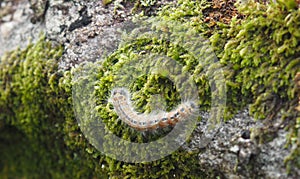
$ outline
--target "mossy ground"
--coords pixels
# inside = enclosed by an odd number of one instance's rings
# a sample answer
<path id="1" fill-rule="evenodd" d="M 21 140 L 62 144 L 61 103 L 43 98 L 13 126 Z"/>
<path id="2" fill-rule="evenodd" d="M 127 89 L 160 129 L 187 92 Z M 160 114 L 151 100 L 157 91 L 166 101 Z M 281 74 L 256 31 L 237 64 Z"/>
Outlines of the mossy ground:
<path id="1" fill-rule="evenodd" d="M 92 146 L 85 138 L 81 132 L 73 113 L 71 72 L 59 72 L 57 68 L 57 61 L 63 51 L 63 47 L 55 47 L 44 38 L 35 44 L 31 44 L 24 50 L 18 49 L 5 55 L 1 60 L 0 85 L 0 176 L 5 177 L 16 177 L 39 178 L 44 175 L 53 178 L 105 178 L 109 177 L 114 178 L 169 178 L 175 176 L 179 178 L 198 178 L 205 177 L 212 171 L 203 171 L 197 163 L 197 153 L 189 153 L 180 149 L 168 156 L 155 162 L 137 164 L 120 162 L 103 155 Z M 251 1 L 245 6 L 241 5 L 239 9 L 242 18 L 232 18 L 229 24 L 217 21 L 215 25 L 205 23 L 206 15 L 212 5 L 210 1 L 190 1 L 180 0 L 176 7 L 165 6 L 157 15 L 163 19 L 180 21 L 182 25 L 193 28 L 210 40 L 219 61 L 225 69 L 228 102 L 225 116 L 228 120 L 236 111 L 249 105 L 251 114 L 258 118 L 272 121 L 276 114 L 280 113 L 286 129 L 291 132 L 286 145 L 297 145 L 286 160 L 287 167 L 300 167 L 299 160 L 300 153 L 299 148 L 299 111 L 295 110 L 298 100 L 299 90 L 293 80 L 299 70 L 300 62 L 300 10 L 283 4 L 271 4 L 255 3 Z M 164 54 L 176 60 L 188 69 L 195 77 L 197 86 L 204 90 L 199 93 L 202 100 L 198 102 L 205 110 L 210 108 L 209 98 L 211 94 L 207 79 L 198 75 L 201 67 L 185 50 L 163 41 L 148 41 L 137 39 L 136 43 L 129 44 L 124 48 L 118 50 L 104 61 L 100 66 L 96 67 L 98 82 L 95 86 L 99 87 L 95 94 L 99 97 L 98 105 L 99 113 L 112 131 L 129 139 L 134 137 L 140 143 L 143 139 L 139 133 L 133 132 L 127 126 L 120 123 L 115 123 L 117 116 L 107 114 L 114 112 L 103 103 L 101 99 L 106 99 L 113 84 L 114 74 L 120 68 L 119 59 L 125 61 L 134 56 L 138 56 L 141 51 Z M 137 107 L 141 107 L 147 111 L 146 98 L 158 89 L 163 89 L 170 107 L 178 99 L 175 91 L 169 92 L 171 84 L 165 82 L 162 77 L 149 76 L 140 79 L 130 86 L 132 91 L 145 91 L 144 97 L 137 102 Z M 115 116 L 110 119 L 106 116 Z"/>

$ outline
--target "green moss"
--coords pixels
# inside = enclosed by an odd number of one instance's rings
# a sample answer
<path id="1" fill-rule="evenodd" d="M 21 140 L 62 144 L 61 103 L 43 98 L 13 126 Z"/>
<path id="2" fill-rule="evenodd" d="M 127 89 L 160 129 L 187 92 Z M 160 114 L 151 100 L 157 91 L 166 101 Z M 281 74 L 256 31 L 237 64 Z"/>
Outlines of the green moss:
<path id="1" fill-rule="evenodd" d="M 92 106 L 90 102 L 94 100 L 92 95 L 85 95 L 89 88 L 96 89 L 94 93 L 96 96 L 96 108 L 102 121 L 106 124 L 105 131 L 89 129 L 83 129 L 90 131 L 87 135 L 89 140 L 96 141 L 99 135 L 109 135 L 111 132 L 125 140 L 129 140 L 133 142 L 147 142 L 155 140 L 163 136 L 164 133 L 149 133 L 146 137 L 141 133 L 131 129 L 126 124 L 122 124 L 113 110 L 112 105 L 106 102 L 113 86 L 127 86 L 133 93 L 134 105 L 142 112 L 149 112 L 153 110 L 149 104 L 152 98 L 150 96 L 160 92 L 167 102 L 167 107 L 175 107 L 179 102 L 177 93 L 173 88 L 174 84 L 162 76 L 152 74 L 148 74 L 136 77 L 133 71 L 138 71 L 139 67 L 130 65 L 130 63 L 136 60 L 140 52 L 154 52 L 157 54 L 162 53 L 171 56 L 175 52 L 180 52 L 185 53 L 185 50 L 180 47 L 173 47 L 167 42 L 145 39 L 138 39 L 135 41 L 118 50 L 103 62 L 99 64 L 92 64 L 87 67 L 80 67 L 72 71 L 75 76 L 83 70 L 86 75 L 80 75 L 76 77 L 73 86 L 75 88 L 76 98 L 81 105 L 75 105 L 76 110 L 81 116 L 81 126 L 89 126 L 91 122 L 97 123 L 98 117 L 95 122 L 90 120 L 92 113 L 88 112 L 94 110 L 83 106 Z M 139 178 L 158 178 L 176 175 L 177 176 L 191 178 L 205 175 L 199 169 L 197 157 L 197 153 L 189 154 L 179 149 L 169 156 L 154 162 L 138 164 L 133 164 L 122 162 L 107 158 L 105 159 L 108 163 L 109 171 L 110 176 L 118 178 L 122 176 L 126 178 L 132 176 Z M 91 155 L 98 154 L 96 150 L 90 150 Z M 177 58 L 182 64 L 186 59 Z M 129 83 L 128 78 L 133 79 L 137 79 Z M 134 149 L 130 148 L 130 153 L 135 153 Z M 128 72 L 125 76 L 122 72 Z M 120 149 L 114 148 L 115 152 Z M 95 83 L 92 79 L 97 79 Z M 141 153 L 144 151 L 137 151 Z"/>
<path id="2" fill-rule="evenodd" d="M 291 137 L 286 141 L 293 145 L 298 145 L 299 141 L 298 128 L 296 123 L 299 113 L 294 109 L 296 101 L 296 89 L 293 82 L 293 78 L 299 70 L 300 61 L 299 59 L 300 51 L 299 44 L 300 38 L 299 31 L 300 13 L 299 9 L 294 9 L 286 8 L 281 4 L 272 4 L 266 5 L 251 1 L 245 6 L 241 5 L 239 9 L 245 18 L 241 20 L 233 19 L 230 25 L 220 25 L 220 29 L 214 29 L 211 37 L 209 33 L 202 33 L 209 37 L 220 61 L 225 69 L 226 81 L 228 91 L 227 96 L 228 101 L 225 118 L 227 119 L 240 109 L 250 105 L 250 113 L 257 119 L 262 119 L 271 120 L 280 112 L 282 119 L 290 124 L 285 128 L 291 131 Z M 200 100 L 199 104 L 203 107 L 209 108 L 210 104 L 209 99 L 210 93 L 207 84 L 207 79 L 199 80 L 204 78 L 199 76 L 196 72 L 203 67 L 197 66 L 197 62 L 190 56 L 186 56 L 187 52 L 178 48 L 172 51 L 172 46 L 163 42 L 156 43 L 152 41 L 144 41 L 139 40 L 137 44 L 132 44 L 121 50 L 104 62 L 105 72 L 106 76 L 100 77 L 99 89 L 107 89 L 105 93 L 99 93 L 102 97 L 107 98 L 112 81 L 107 85 L 107 79 L 114 79 L 113 71 L 120 69 L 119 60 L 127 61 L 133 57 L 136 58 L 141 51 L 148 53 L 162 53 L 183 64 L 184 66 L 190 63 L 195 68 L 189 69 L 194 76 L 198 86 L 205 90 L 199 92 Z M 203 20 L 203 10 L 210 5 L 202 6 L 205 1 L 193 2 L 180 0 L 177 7 L 167 7 L 161 11 L 160 16 L 167 21 L 170 19 L 181 21 L 183 26 L 189 26 L 197 29 L 199 33 L 204 32 L 208 27 L 200 21 Z M 143 86 L 153 91 L 157 91 L 165 87 L 157 86 L 151 89 L 152 85 L 146 85 L 152 77 L 147 77 L 141 80 L 144 84 L 134 84 L 130 86 L 140 86 L 136 89 L 131 87 L 133 94 L 135 90 L 146 91 Z M 270 130 L 266 129 L 260 134 L 260 142 L 267 142 L 273 139 L 277 129 L 270 127 Z M 298 163 L 299 157 L 297 150 L 293 150 L 287 161 Z M 150 96 L 139 96 L 139 100 L 146 101 Z M 146 106 L 144 102 L 137 102 L 137 107 Z M 111 130 L 120 130 L 118 123 L 116 128 L 112 127 Z M 194 19 L 198 19 L 198 23 L 192 23 Z M 158 84 L 161 82 L 157 81 L 151 81 Z M 173 99 L 170 101 L 177 101 Z"/>
<path id="3" fill-rule="evenodd" d="M 52 178 L 74 178 L 97 176 L 106 176 L 102 172 L 94 173 L 90 171 L 96 168 L 97 161 L 90 161 L 90 157 L 84 150 L 89 146 L 86 141 L 83 149 L 77 148 L 75 144 L 69 151 L 68 144 L 72 143 L 76 143 L 75 136 L 79 140 L 84 140 L 83 136 L 77 135 L 72 135 L 76 130 L 79 135 L 79 130 L 75 122 L 71 104 L 69 100 L 70 96 L 68 88 L 67 78 L 60 78 L 64 75 L 57 71 L 57 60 L 62 55 L 63 48 L 59 46 L 55 47 L 43 37 L 35 44 L 30 44 L 26 49 L 22 50 L 18 49 L 5 55 L 1 60 L 0 66 L 1 70 L 0 75 L 0 108 L 1 112 L 0 121 L 1 121 L 0 138 L 1 178 L 18 178 L 22 177 L 33 178 L 47 177 Z M 81 166 L 87 166 L 82 169 Z M 99 171 L 103 170 L 100 167 Z"/>
<path id="4" fill-rule="evenodd" d="M 300 61 L 299 57 L 300 53 L 300 44 L 299 46 L 300 36 L 299 32 L 300 24 L 300 9 L 287 9 L 281 4 L 273 4 L 265 5 L 251 1 L 245 6 L 240 6 L 240 10 L 246 17 L 242 20 L 233 20 L 228 28 L 222 29 L 221 33 L 216 34 L 211 37 L 211 41 L 215 44 L 223 44 L 218 48 L 224 48 L 218 55 L 221 62 L 228 67 L 228 72 L 227 77 L 229 88 L 233 95 L 228 94 L 231 105 L 235 106 L 236 103 L 250 104 L 250 114 L 259 119 L 271 120 L 280 112 L 283 122 L 290 125 L 285 127 L 292 132 L 290 136 L 287 140 L 287 144 L 298 145 L 300 138 L 296 137 L 298 132 L 297 121 L 300 112 L 295 110 L 297 94 L 296 86 L 293 79 L 297 72 L 299 72 Z M 260 141 L 266 142 L 274 139 L 274 135 L 271 134 L 278 130 L 271 126 L 263 130 L 260 135 Z M 291 151 L 293 157 L 288 158 L 297 163 L 300 156 L 295 151 Z M 239 103 L 236 99 L 240 99 Z"/>
<path id="5" fill-rule="evenodd" d="M 114 4 L 114 13 L 116 13 L 118 9 L 119 10 L 124 10 L 127 5 L 127 8 L 129 4 L 129 6 L 133 5 L 132 9 L 131 7 L 131 12 L 134 14 L 138 12 L 147 13 L 150 9 L 151 8 L 153 9 L 154 6 L 157 5 L 157 0 L 102 0 L 102 3 L 105 5 L 107 5 L 113 2 Z"/>
<path id="6" fill-rule="evenodd" d="M 38 178 L 42 176 L 46 176 L 58 178 L 72 178 L 93 177 L 106 178 L 107 174 L 113 178 L 137 176 L 141 178 L 146 177 L 159 178 L 170 175 L 193 177 L 204 175 L 198 168 L 196 154 L 189 154 L 180 150 L 173 154 L 159 161 L 142 164 L 130 164 L 114 160 L 104 156 L 92 146 L 89 143 L 84 137 L 79 128 L 73 112 L 71 93 L 72 91 L 71 74 L 69 70 L 63 74 L 57 70 L 57 65 L 56 60 L 61 56 L 62 48 L 53 46 L 42 37 L 41 40 L 35 44 L 30 44 L 25 50 L 17 50 L 7 54 L 1 61 L 1 66 L 2 70 L 1 75 L 1 108 L 4 112 L 1 115 L 1 146 L 1 163 L 2 169 L 0 174 L 4 177 L 17 177 L 26 176 L 32 178 Z M 100 81 L 107 80 L 105 84 L 108 85 L 110 80 L 108 77 Z M 103 69 L 96 70 L 100 76 Z M 132 138 L 138 134 L 132 134 Z M 102 89 L 101 93 L 106 92 Z M 114 126 L 116 129 L 121 127 Z M 23 139 L 18 141 L 19 137 Z M 23 157 L 17 158 L 18 155 Z"/>
<path id="7" fill-rule="evenodd" d="M 208 58 L 205 62 L 201 63 L 186 49 L 169 41 L 155 39 L 139 38 L 123 46 L 101 63 L 92 64 L 93 77 L 98 81 L 87 86 L 96 89 L 93 94 L 97 96 L 96 106 L 91 106 L 92 110 L 96 109 L 98 114 L 107 126 L 107 131 L 99 131 L 104 132 L 111 131 L 124 139 L 136 142 L 145 142 L 159 138 L 163 133 L 155 133 L 145 137 L 119 121 L 110 104 L 105 102 L 109 96 L 111 88 L 117 85 L 126 85 L 133 94 L 132 99 L 137 110 L 141 112 L 149 112 L 153 109 L 152 102 L 156 100 L 150 96 L 160 93 L 166 100 L 166 109 L 170 110 L 180 102 L 178 89 L 174 89 L 174 84 L 163 75 L 147 74 L 149 75 L 133 76 L 136 80 L 129 84 L 125 84 L 126 77 L 118 72 L 125 66 L 128 71 L 132 70 L 126 64 L 139 59 L 142 55 L 155 54 L 166 55 L 183 66 L 182 70 L 190 73 L 195 81 L 198 88 L 199 102 L 202 110 L 208 110 L 211 106 L 211 96 L 216 94 L 211 90 L 207 76 L 204 69 L 223 67 L 226 78 L 227 92 L 227 103 L 225 119 L 229 119 L 237 111 L 250 104 L 251 114 L 257 118 L 265 118 L 270 121 L 280 111 L 287 124 L 286 128 L 291 131 L 288 139 L 287 146 L 298 146 L 294 148 L 286 161 L 287 167 L 295 166 L 299 167 L 299 113 L 294 110 L 297 100 L 296 88 L 292 80 L 299 68 L 300 62 L 299 33 L 300 13 L 299 9 L 286 8 L 279 4 L 266 5 L 250 2 L 245 6 L 241 6 L 239 11 L 246 16 L 241 20 L 233 19 L 230 25 L 219 24 L 218 28 L 210 29 L 204 22 L 204 11 L 211 7 L 207 1 L 194 1 L 180 0 L 176 6 L 165 6 L 158 15 L 167 23 L 173 20 L 179 21 L 183 26 L 195 29 L 209 39 L 219 59 Z M 54 46 L 43 37 L 35 44 L 31 44 L 24 50 L 18 49 L 5 55 L 0 62 L 0 132 L 0 177 L 9 177 L 16 178 L 25 176 L 29 178 L 38 178 L 46 176 L 50 178 L 110 178 L 169 178 L 174 176 L 178 178 L 199 178 L 211 175 L 212 171 L 204 171 L 198 164 L 198 153 L 188 153 L 180 148 L 170 155 L 162 159 L 152 162 L 139 164 L 120 162 L 105 156 L 98 151 L 86 140 L 79 127 L 73 112 L 72 88 L 79 84 L 83 84 L 87 82 L 84 78 L 72 81 L 72 77 L 81 67 L 63 73 L 58 71 L 56 61 L 62 54 L 63 48 Z M 273 138 L 269 131 L 263 131 L 260 142 L 267 142 Z M 86 89 L 80 89 L 79 94 L 84 94 Z M 223 66 L 218 66 L 216 62 L 221 62 Z"/>

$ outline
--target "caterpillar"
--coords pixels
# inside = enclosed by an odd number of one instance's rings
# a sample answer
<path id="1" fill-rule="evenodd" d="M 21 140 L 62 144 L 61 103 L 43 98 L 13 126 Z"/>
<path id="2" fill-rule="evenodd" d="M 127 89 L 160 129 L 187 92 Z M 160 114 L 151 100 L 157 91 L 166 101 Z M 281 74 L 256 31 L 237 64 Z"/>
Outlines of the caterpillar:
<path id="1" fill-rule="evenodd" d="M 169 112 L 161 111 L 154 113 L 150 114 L 138 113 L 133 109 L 129 91 L 125 88 L 114 88 L 111 93 L 110 101 L 112 102 L 115 111 L 121 120 L 131 127 L 139 131 L 149 131 L 154 130 L 158 128 L 164 128 L 168 126 L 175 126 L 179 122 L 187 119 L 195 115 L 198 109 L 196 103 L 191 100 L 186 101 L 180 104 L 176 109 Z"/>

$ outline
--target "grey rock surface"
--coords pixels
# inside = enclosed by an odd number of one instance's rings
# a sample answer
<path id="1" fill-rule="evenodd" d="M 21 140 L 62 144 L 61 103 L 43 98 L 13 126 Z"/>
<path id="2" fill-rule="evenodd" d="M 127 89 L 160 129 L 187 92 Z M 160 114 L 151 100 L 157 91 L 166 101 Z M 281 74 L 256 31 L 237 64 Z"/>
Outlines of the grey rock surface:
<path id="1" fill-rule="evenodd" d="M 43 23 L 37 23 L 35 24 L 31 23 L 31 19 L 34 13 L 30 8 L 29 2 L 25 0 L 20 0 L 18 1 L 0 1 L 1 12 L 0 13 L 0 58 L 5 52 L 13 50 L 17 48 L 23 48 L 28 45 L 30 41 L 35 42 L 39 37 L 44 30 L 45 32 L 45 27 Z"/>
<path id="2" fill-rule="evenodd" d="M 59 1 L 50 1 L 50 5 L 45 18 L 47 37 L 61 44 L 64 44 L 66 50 L 60 63 L 60 69 L 69 69 L 77 64 L 84 62 L 94 62 L 97 60 L 101 60 L 102 55 L 114 51 L 118 46 L 121 33 L 117 30 L 124 22 L 130 20 L 133 16 L 131 11 L 134 6 L 134 2 L 128 2 L 124 3 L 120 1 L 115 1 L 107 6 L 103 5 L 102 1 L 95 1 L 91 0 L 87 1 L 74 0 L 69 2 Z M 168 3 L 168 1 L 159 1 L 158 6 Z"/>
<path id="3" fill-rule="evenodd" d="M 275 120 L 272 126 L 276 126 L 277 131 L 273 140 L 261 143 L 257 138 L 261 130 L 266 127 L 267 124 L 255 120 L 249 115 L 248 110 L 244 110 L 237 113 L 233 118 L 226 122 L 223 122 L 217 127 L 214 130 L 207 133 L 206 122 L 210 115 L 206 113 L 202 115 L 204 119 L 196 128 L 191 138 L 191 142 L 187 143 L 182 147 L 188 150 L 199 150 L 200 154 L 198 155 L 200 164 L 204 169 L 213 171 L 226 178 L 267 178 L 271 179 L 276 178 L 297 178 L 299 175 L 299 171 L 295 171 L 292 175 L 287 175 L 284 163 L 285 157 L 289 154 L 290 149 L 285 147 L 286 139 L 288 133 L 281 125 L 280 117 Z"/>

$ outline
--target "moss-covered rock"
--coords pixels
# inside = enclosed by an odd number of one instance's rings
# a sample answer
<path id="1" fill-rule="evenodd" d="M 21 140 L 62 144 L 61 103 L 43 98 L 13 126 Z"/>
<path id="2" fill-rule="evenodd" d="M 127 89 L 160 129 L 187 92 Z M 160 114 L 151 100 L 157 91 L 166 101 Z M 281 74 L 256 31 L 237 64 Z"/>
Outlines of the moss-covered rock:
<path id="1" fill-rule="evenodd" d="M 228 75 L 230 90 L 237 91 L 250 106 L 250 112 L 254 117 L 272 121 L 275 116 L 281 115 L 283 123 L 287 130 L 291 130 L 291 136 L 288 140 L 292 140 L 293 146 L 298 145 L 300 137 L 296 137 L 298 133 L 297 120 L 299 116 L 299 112 L 295 110 L 296 100 L 298 91 L 293 79 L 299 69 L 300 62 L 299 58 L 300 50 L 299 42 L 300 38 L 299 33 L 299 23 L 300 13 L 299 8 L 288 8 L 281 4 L 273 3 L 266 5 L 251 1 L 246 5 L 240 7 L 240 12 L 246 16 L 243 20 L 233 20 L 230 26 L 227 30 L 223 29 L 222 35 L 216 34 L 211 37 L 212 42 L 218 42 L 227 39 L 223 47 L 224 51 L 219 54 L 220 61 L 228 67 L 232 71 Z M 268 129 L 265 129 L 262 133 L 257 135 L 265 136 L 263 140 L 274 140 L 267 137 Z M 299 156 L 294 155 L 294 161 L 298 164 Z M 231 101 L 235 97 L 229 97 Z M 272 132 L 272 126 L 269 131 Z"/>
<path id="2" fill-rule="evenodd" d="M 17 178 L 25 176 L 29 178 L 39 178 L 43 176 L 53 178 L 60 178 L 101 176 L 106 175 L 101 172 L 94 173 L 88 170 L 98 168 L 94 167 L 97 161 L 86 163 L 91 156 L 84 157 L 87 153 L 84 151 L 88 144 L 81 150 L 75 151 L 75 144 L 72 150 L 68 150 L 68 138 L 72 139 L 73 143 L 77 143 L 72 130 L 78 130 L 70 103 L 69 98 L 71 94 L 67 84 L 63 87 L 57 84 L 64 84 L 61 73 L 57 69 L 57 61 L 63 52 L 63 48 L 59 46 L 54 46 L 43 37 L 35 44 L 30 44 L 26 49 L 22 50 L 18 49 L 12 52 L 7 53 L 1 60 L 1 87 L 0 92 L 1 126 L 0 130 L 1 136 L 0 153 L 1 157 L 1 176 L 5 178 L 8 177 Z M 78 140 L 83 140 L 83 137 L 76 136 Z M 85 165 L 85 169 L 80 167 Z"/>
<path id="3" fill-rule="evenodd" d="M 274 117 L 280 113 L 283 126 L 291 132 L 287 140 L 287 146 L 292 146 L 291 155 L 287 158 L 286 163 L 291 172 L 300 167 L 299 160 L 299 111 L 295 110 L 298 100 L 299 91 L 293 80 L 299 70 L 300 40 L 300 13 L 299 8 L 273 3 L 267 5 L 250 1 L 247 6 L 241 5 L 239 9 L 243 19 L 232 18 L 230 25 L 219 22 L 213 27 L 205 23 L 205 13 L 212 5 L 207 1 L 192 1 L 180 0 L 176 6 L 165 6 L 157 15 L 166 22 L 175 21 L 180 21 L 183 27 L 190 27 L 210 39 L 211 45 L 214 49 L 218 58 L 211 61 L 216 63 L 201 63 L 186 49 L 169 41 L 142 38 L 134 40 L 120 48 L 102 62 L 90 65 L 95 79 L 96 83 L 91 83 L 89 87 L 96 89 L 93 94 L 97 97 L 95 109 L 107 127 L 107 132 L 111 131 L 124 139 L 136 142 L 145 142 L 156 139 L 166 132 L 151 134 L 147 138 L 119 121 L 110 104 L 106 102 L 114 85 L 123 84 L 122 80 L 118 80 L 118 73 L 125 63 L 138 59 L 143 55 L 152 53 L 168 56 L 183 66 L 183 69 L 192 75 L 199 90 L 199 103 L 202 110 L 208 110 L 211 106 L 211 97 L 213 93 L 203 69 L 223 68 L 226 79 L 227 91 L 227 102 L 225 119 L 229 120 L 234 113 L 250 104 L 250 111 L 254 117 L 268 120 L 271 124 Z M 219 175 L 219 171 L 207 170 L 198 164 L 198 155 L 200 151 L 188 152 L 180 148 L 170 155 L 157 161 L 145 163 L 131 163 L 121 162 L 104 155 L 89 143 L 81 131 L 73 111 L 72 87 L 85 84 L 86 79 L 80 78 L 76 81 L 72 81 L 72 75 L 76 74 L 82 67 L 63 72 L 58 71 L 57 60 L 62 56 L 63 47 L 53 45 L 43 37 L 35 44 L 30 44 L 27 48 L 22 50 L 18 49 L 3 56 L 0 63 L 0 172 L 0 176 L 14 178 L 18 177 L 39 178 L 43 176 L 51 178 L 105 178 L 109 177 L 114 178 L 197 178 Z M 133 83 L 127 85 L 133 94 L 135 107 L 147 112 L 151 111 L 151 96 L 160 90 L 166 100 L 167 110 L 172 109 L 180 101 L 178 93 L 173 87 L 172 82 L 162 76 L 152 74 L 138 77 Z M 261 143 L 271 140 L 268 129 L 257 135 Z M 80 89 L 79 93 L 84 94 L 86 89 Z M 214 65 L 219 63 L 223 65 Z"/>

